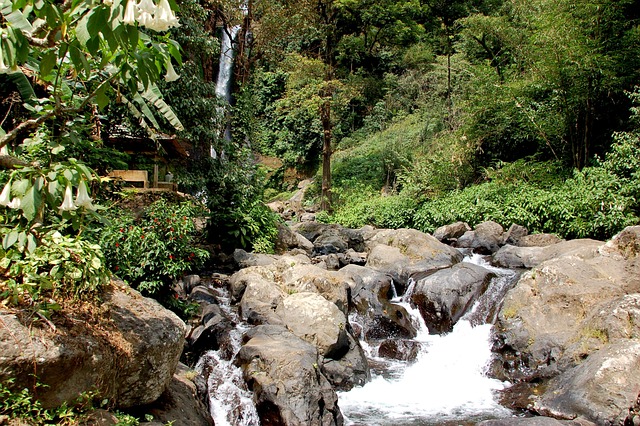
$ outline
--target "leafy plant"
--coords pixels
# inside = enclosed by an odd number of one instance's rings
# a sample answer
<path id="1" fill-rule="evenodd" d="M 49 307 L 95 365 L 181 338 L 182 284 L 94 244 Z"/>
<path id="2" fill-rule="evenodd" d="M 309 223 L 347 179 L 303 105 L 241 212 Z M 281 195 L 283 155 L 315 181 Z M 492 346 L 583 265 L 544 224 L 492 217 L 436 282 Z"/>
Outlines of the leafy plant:
<path id="1" fill-rule="evenodd" d="M 85 414 L 93 408 L 92 400 L 96 395 L 91 393 L 82 393 L 71 405 L 64 403 L 58 407 L 47 409 L 43 408 L 41 403 L 33 396 L 31 391 L 27 387 L 16 391 L 15 379 L 9 379 L 0 384 L 0 414 L 7 416 L 11 419 L 20 419 L 31 424 L 56 425 L 71 425 L 78 424 L 82 419 Z"/>
<path id="2" fill-rule="evenodd" d="M 199 234 L 194 221 L 204 215 L 203 209 L 190 202 L 183 202 L 176 204 L 169 204 L 165 199 L 159 199 L 145 209 L 144 213 L 137 219 L 127 214 L 115 215 L 100 236 L 100 244 L 104 251 L 109 269 L 115 274 L 146 295 L 158 299 L 166 305 L 178 307 L 177 302 L 170 302 L 170 285 L 184 274 L 201 266 L 209 256 L 209 252 L 196 246 L 195 242 Z"/>

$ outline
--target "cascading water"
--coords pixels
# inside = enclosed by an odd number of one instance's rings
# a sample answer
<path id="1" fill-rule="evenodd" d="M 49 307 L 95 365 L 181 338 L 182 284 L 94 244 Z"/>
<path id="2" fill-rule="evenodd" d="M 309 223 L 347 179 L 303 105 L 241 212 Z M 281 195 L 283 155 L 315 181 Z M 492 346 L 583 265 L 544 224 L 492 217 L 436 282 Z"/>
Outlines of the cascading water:
<path id="1" fill-rule="evenodd" d="M 225 290 L 219 288 L 214 289 L 218 294 L 217 300 L 225 314 L 236 326 L 229 334 L 229 349 L 232 353 L 230 359 L 226 359 L 221 350 L 206 352 L 199 360 L 195 368 L 198 373 L 207 378 L 207 389 L 209 397 L 210 414 L 217 426 L 255 426 L 260 424 L 259 417 L 252 399 L 252 393 L 246 388 L 241 369 L 233 364 L 233 360 L 241 347 L 241 339 L 243 334 L 249 327 L 241 322 L 236 312 L 230 305 L 230 298 Z"/>
<path id="2" fill-rule="evenodd" d="M 225 106 L 218 109 L 220 116 L 225 116 L 225 108 L 231 101 L 231 86 L 233 66 L 234 52 L 233 41 L 241 27 L 239 26 L 234 26 L 230 28 L 223 28 L 222 33 L 221 45 L 219 61 L 219 69 L 216 84 L 215 94 L 224 102 Z M 229 121 L 225 119 L 224 130 L 224 139 L 228 141 L 231 140 L 231 130 Z M 215 159 L 218 155 L 213 146 L 211 146 L 210 156 Z"/>
<path id="3" fill-rule="evenodd" d="M 491 358 L 490 341 L 491 325 L 498 305 L 516 276 L 512 271 L 492 267 L 478 256 L 466 257 L 465 261 L 478 264 L 492 271 L 496 276 L 483 296 L 469 313 L 458 322 L 451 333 L 444 335 L 430 335 L 418 311 L 407 304 L 410 294 L 397 298 L 395 302 L 404 306 L 416 322 L 419 330 L 416 338 L 422 349 L 414 363 L 408 366 L 398 362 L 375 358 L 376 363 L 384 363 L 391 372 L 382 372 L 364 386 L 339 394 L 339 404 L 348 425 L 410 425 L 414 426 L 423 425 L 473 423 L 483 419 L 507 417 L 512 414 L 495 400 L 495 392 L 510 385 L 485 376 L 485 369 Z M 493 304 L 494 308 L 490 309 L 486 305 Z M 411 284 L 407 292 L 411 291 Z"/>

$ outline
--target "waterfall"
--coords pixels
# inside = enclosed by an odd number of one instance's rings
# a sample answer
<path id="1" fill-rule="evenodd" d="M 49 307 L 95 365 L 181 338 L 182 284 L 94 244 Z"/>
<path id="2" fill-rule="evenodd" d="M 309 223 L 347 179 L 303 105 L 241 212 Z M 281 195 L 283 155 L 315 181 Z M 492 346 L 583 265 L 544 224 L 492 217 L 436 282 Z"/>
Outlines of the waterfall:
<path id="1" fill-rule="evenodd" d="M 224 140 L 231 141 L 231 129 L 229 120 L 226 117 L 226 107 L 231 103 L 231 86 L 233 71 L 233 66 L 234 52 L 233 41 L 241 27 L 237 25 L 230 28 L 222 28 L 222 35 L 219 62 L 219 69 L 216 84 L 215 94 L 224 102 L 225 106 L 218 109 L 220 116 L 225 117 L 224 122 Z M 219 156 L 212 145 L 210 156 L 215 159 Z"/>
<path id="2" fill-rule="evenodd" d="M 231 102 L 231 94 L 230 92 L 233 67 L 234 49 L 232 44 L 241 26 L 234 26 L 229 29 L 223 27 L 219 63 L 219 70 L 217 79 L 215 92 L 218 97 L 224 100 L 227 104 Z"/>
<path id="3" fill-rule="evenodd" d="M 496 401 L 495 393 L 510 385 L 486 376 L 486 368 L 491 359 L 491 323 L 487 323 L 484 319 L 492 320 L 496 309 L 488 309 L 483 304 L 499 304 L 516 275 L 511 271 L 492 267 L 478 257 L 471 257 L 464 260 L 478 264 L 490 270 L 496 275 L 486 292 L 486 300 L 477 302 L 473 310 L 456 324 L 452 332 L 444 335 L 430 335 L 417 309 L 412 308 L 408 302 L 410 294 L 393 301 L 405 307 L 418 327 L 418 335 L 415 340 L 420 343 L 421 350 L 416 360 L 410 365 L 402 364 L 397 361 L 378 358 L 374 359 L 377 364 L 386 364 L 389 371 L 376 374 L 371 381 L 362 387 L 339 393 L 339 403 L 348 425 L 410 426 L 456 423 L 468 423 L 490 418 L 509 417 L 512 413 Z M 414 289 L 410 282 L 407 293 Z"/>

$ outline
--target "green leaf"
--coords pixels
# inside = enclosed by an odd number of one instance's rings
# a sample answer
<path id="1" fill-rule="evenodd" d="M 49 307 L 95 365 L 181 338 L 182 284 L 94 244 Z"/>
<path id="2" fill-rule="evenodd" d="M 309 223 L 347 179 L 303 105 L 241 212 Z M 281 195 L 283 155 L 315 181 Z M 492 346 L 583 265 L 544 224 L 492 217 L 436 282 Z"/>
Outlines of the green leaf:
<path id="1" fill-rule="evenodd" d="M 36 188 L 35 184 L 28 189 L 26 194 L 21 200 L 21 208 L 25 217 L 30 221 L 34 220 L 41 205 L 42 201 L 42 195 L 41 191 Z"/>
<path id="2" fill-rule="evenodd" d="M 48 76 L 56 64 L 57 55 L 52 51 L 47 51 L 43 56 L 40 62 L 40 74 L 42 78 Z"/>
<path id="3" fill-rule="evenodd" d="M 88 24 L 91 13 L 88 13 L 81 18 L 76 27 L 76 35 L 78 40 L 82 45 L 86 46 L 90 39 L 92 38 L 88 28 Z M 90 53 L 95 54 L 95 51 Z"/>
<path id="4" fill-rule="evenodd" d="M 5 16 L 6 21 L 8 21 L 13 28 L 29 33 L 33 32 L 33 28 L 31 24 L 24 15 L 21 10 L 15 10 Z M 6 9 L 3 9 L 3 15 L 4 13 Z"/>
<path id="5" fill-rule="evenodd" d="M 37 246 L 37 241 L 34 235 L 33 234 L 29 234 L 27 237 L 27 249 L 29 253 L 33 253 Z"/>
<path id="6" fill-rule="evenodd" d="M 134 99 L 140 106 L 140 108 L 145 118 L 151 123 L 153 127 L 157 129 L 160 127 L 153 114 L 143 98 L 139 93 L 134 94 Z"/>
<path id="7" fill-rule="evenodd" d="M 183 130 L 184 128 L 182 124 L 177 116 L 170 106 L 162 99 L 162 95 L 160 91 L 156 85 L 151 85 L 146 91 L 142 93 L 142 97 L 154 105 L 168 122 L 177 130 Z"/>
<path id="8" fill-rule="evenodd" d="M 98 106 L 101 110 L 105 108 L 109 104 L 110 100 L 107 94 L 110 87 L 108 84 L 102 84 L 96 92 L 95 98 Z"/>
<path id="9" fill-rule="evenodd" d="M 17 72 L 9 73 L 7 76 L 15 86 L 18 90 L 24 102 L 37 98 L 35 92 L 31 84 L 27 78 L 21 71 Z"/>
<path id="10" fill-rule="evenodd" d="M 17 242 L 19 233 L 18 231 L 12 231 L 7 234 L 4 237 L 2 241 L 2 245 L 4 250 L 8 250 L 11 246 Z"/>

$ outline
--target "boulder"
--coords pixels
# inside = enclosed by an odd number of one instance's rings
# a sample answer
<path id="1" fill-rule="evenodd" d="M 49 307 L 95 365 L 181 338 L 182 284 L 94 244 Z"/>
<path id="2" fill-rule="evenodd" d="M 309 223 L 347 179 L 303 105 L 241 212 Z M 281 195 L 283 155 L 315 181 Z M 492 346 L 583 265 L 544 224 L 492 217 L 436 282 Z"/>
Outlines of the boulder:
<path id="1" fill-rule="evenodd" d="M 551 245 L 556 244 L 564 240 L 554 234 L 549 234 L 544 233 L 540 234 L 532 234 L 521 237 L 516 244 L 521 247 L 539 247 Z"/>
<path id="2" fill-rule="evenodd" d="M 239 313 L 241 317 L 250 324 L 281 324 L 280 318 L 275 313 L 276 308 L 286 294 L 275 281 L 266 279 L 258 275 L 253 275 L 247 285 L 239 305 Z"/>
<path id="3" fill-rule="evenodd" d="M 344 421 L 338 405 L 338 398 L 330 383 L 320 371 L 321 359 L 314 345 L 296 336 L 285 328 L 280 326 L 259 326 L 249 331 L 245 337 L 246 341 L 240 350 L 235 361 L 242 369 L 244 378 L 249 388 L 254 394 L 254 399 L 262 425 L 275 425 L 296 426 L 300 425 L 319 426 L 341 426 Z"/>
<path id="4" fill-rule="evenodd" d="M 514 288 L 508 292 L 501 309 L 496 327 L 497 347 L 503 358 L 503 364 L 509 364 L 515 353 L 520 366 L 505 376 L 512 379 L 542 377 L 552 377 L 564 371 L 608 343 L 609 336 L 633 336 L 637 331 L 624 320 L 630 314 L 635 316 L 635 293 L 640 293 L 640 271 L 635 259 L 629 260 L 620 255 L 600 255 L 593 241 L 582 241 L 583 246 L 576 240 L 577 249 L 543 262 L 531 271 L 524 273 Z"/>
<path id="5" fill-rule="evenodd" d="M 152 415 L 154 422 L 159 422 L 164 425 L 169 423 L 178 426 L 214 426 L 213 420 L 206 407 L 201 400 L 195 384 L 193 380 L 197 377 L 197 373 L 183 364 L 179 364 L 177 370 L 167 388 L 160 398 L 153 403 L 149 405 L 141 407 L 140 412 Z"/>
<path id="6" fill-rule="evenodd" d="M 34 382 L 34 373 L 38 382 L 46 386 L 39 389 L 38 396 L 44 407 L 52 407 L 74 400 L 81 392 L 96 391 L 116 407 L 124 408 L 153 402 L 163 393 L 172 378 L 182 352 L 186 327 L 179 318 L 152 299 L 145 298 L 122 282 L 115 283 L 101 296 L 100 321 L 94 322 L 85 318 L 74 318 L 75 313 L 52 319 L 55 324 L 55 331 L 45 323 L 27 323 L 12 312 L 0 310 L 0 378 L 1 383 L 12 377 L 19 386 Z"/>
<path id="7" fill-rule="evenodd" d="M 343 276 L 334 271 L 328 271 L 311 264 L 295 264 L 288 267 L 282 271 L 281 276 L 282 289 L 287 293 L 306 292 L 312 292 L 320 294 L 326 299 L 333 303 L 346 315 L 348 311 L 349 298 L 348 293 L 349 288 Z"/>
<path id="8" fill-rule="evenodd" d="M 317 222 L 300 222 L 293 225 L 292 229 L 300 234 L 313 243 L 317 254 L 326 254 L 338 251 L 344 251 L 349 248 L 359 252 L 364 251 L 364 237 L 361 230 L 348 229 L 336 224 L 325 224 Z"/>
<path id="9" fill-rule="evenodd" d="M 258 253 L 249 253 L 242 249 L 236 249 L 233 254 L 233 257 L 240 269 L 247 268 L 253 266 L 266 266 L 274 263 L 278 256 L 273 255 Z"/>
<path id="10" fill-rule="evenodd" d="M 581 416 L 598 424 L 622 424 L 627 416 L 629 407 L 633 405 L 640 388 L 640 341 L 627 339 L 612 344 L 590 355 L 585 361 L 551 380 L 545 392 L 534 405 L 535 410 L 543 414 L 566 419 L 570 419 Z"/>
<path id="11" fill-rule="evenodd" d="M 357 340 L 353 337 L 351 333 L 347 334 L 349 342 L 349 348 L 346 354 L 339 359 L 323 358 L 321 368 L 322 372 L 336 390 L 346 391 L 350 390 L 355 386 L 362 386 L 371 379 L 369 365 L 365 353 Z"/>
<path id="12" fill-rule="evenodd" d="M 468 224 L 464 222 L 458 222 L 451 224 L 442 226 L 438 228 L 434 231 L 433 236 L 438 240 L 444 243 L 449 244 L 455 241 L 460 237 L 466 232 L 471 230 Z"/>
<path id="13" fill-rule="evenodd" d="M 369 254 L 366 266 L 384 273 L 391 275 L 396 282 L 403 286 L 407 283 L 410 277 L 416 273 L 449 267 L 461 261 L 463 257 L 459 251 L 442 243 L 432 236 L 413 229 L 400 229 L 396 230 L 385 230 L 375 233 L 367 242 Z"/>
<path id="14" fill-rule="evenodd" d="M 607 255 L 620 256 L 625 259 L 630 259 L 637 258 L 640 254 L 640 225 L 638 226 L 631 226 L 626 228 L 621 232 L 615 236 L 602 248 L 601 253 L 606 256 Z"/>
<path id="15" fill-rule="evenodd" d="M 467 231 L 457 240 L 456 247 L 465 248 L 471 248 L 475 252 L 483 254 L 491 254 L 497 251 L 504 241 L 504 228 L 499 224 L 492 221 L 489 221 L 478 224 L 473 231 Z"/>
<path id="16" fill-rule="evenodd" d="M 378 351 L 378 356 L 380 357 L 405 361 L 415 361 L 420 350 L 420 343 L 414 340 L 400 339 L 386 339 L 380 345 Z"/>
<path id="17" fill-rule="evenodd" d="M 528 235 L 528 230 L 524 227 L 516 224 L 512 224 L 508 230 L 504 235 L 504 244 L 517 245 L 520 240 L 524 237 Z"/>
<path id="18" fill-rule="evenodd" d="M 276 309 L 276 314 L 280 317 L 282 324 L 295 335 L 315 345 L 321 355 L 328 358 L 340 359 L 349 351 L 349 340 L 347 334 L 347 321 L 343 312 L 339 310 L 337 306 L 316 293 L 304 292 L 292 294 L 283 299 Z"/>
<path id="19" fill-rule="evenodd" d="M 555 258 L 564 255 L 573 255 L 585 258 L 592 258 L 597 255 L 600 248 L 604 243 L 600 241 L 587 239 L 563 241 L 557 243 L 544 246 L 523 247 L 510 245 L 506 245 L 493 255 L 493 263 L 500 267 L 511 268 L 532 268 L 547 260 Z"/>
<path id="20" fill-rule="evenodd" d="M 351 300 L 357 314 L 357 319 L 361 326 L 363 335 L 367 339 L 383 339 L 391 337 L 406 338 L 412 338 L 416 336 L 417 332 L 415 327 L 411 321 L 410 316 L 403 306 L 391 303 L 391 299 L 396 295 L 394 289 L 392 280 L 390 276 L 366 267 L 354 265 L 347 265 L 339 271 L 344 277 L 350 288 Z"/>
<path id="21" fill-rule="evenodd" d="M 275 251 L 278 253 L 283 253 L 295 249 L 303 249 L 306 253 L 311 254 L 313 250 L 313 243 L 300 234 L 290 229 L 289 227 L 282 223 L 277 222 L 278 233 L 275 244 Z"/>
<path id="22" fill-rule="evenodd" d="M 431 334 L 438 334 L 452 331 L 454 325 L 473 305 L 476 300 L 487 288 L 494 274 L 482 267 L 468 262 L 461 262 L 447 269 L 440 270 L 431 275 L 416 282 L 411 298 L 412 302 L 417 306 Z"/>

